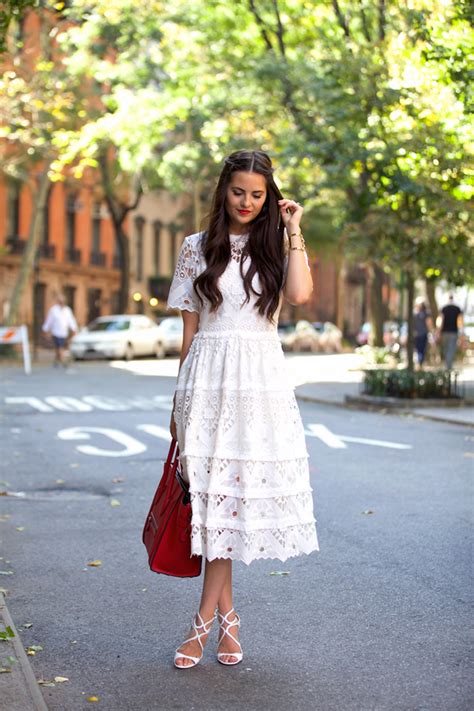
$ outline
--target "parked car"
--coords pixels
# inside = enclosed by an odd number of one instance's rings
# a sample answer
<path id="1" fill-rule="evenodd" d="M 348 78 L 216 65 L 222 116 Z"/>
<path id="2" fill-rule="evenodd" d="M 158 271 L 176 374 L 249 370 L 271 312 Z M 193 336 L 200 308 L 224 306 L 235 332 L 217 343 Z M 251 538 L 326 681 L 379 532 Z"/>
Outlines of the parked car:
<path id="1" fill-rule="evenodd" d="M 159 334 L 155 352 L 157 357 L 160 358 L 172 353 L 180 353 L 183 339 L 183 321 L 181 317 L 166 317 L 159 323 L 158 328 Z"/>
<path id="2" fill-rule="evenodd" d="M 160 356 L 162 352 L 162 331 L 154 321 L 143 315 L 136 315 L 123 314 L 98 317 L 85 327 L 71 339 L 70 346 L 71 355 L 74 359 L 79 360 L 90 357 L 122 358 L 128 361 L 139 355 L 155 355 Z"/>
<path id="3" fill-rule="evenodd" d="M 314 353 L 319 352 L 340 352 L 342 349 L 342 333 L 335 325 L 329 322 L 321 323 L 311 323 L 305 320 L 300 320 L 295 325 L 285 324 L 278 328 L 281 343 L 284 350 L 294 352 L 309 351 Z"/>

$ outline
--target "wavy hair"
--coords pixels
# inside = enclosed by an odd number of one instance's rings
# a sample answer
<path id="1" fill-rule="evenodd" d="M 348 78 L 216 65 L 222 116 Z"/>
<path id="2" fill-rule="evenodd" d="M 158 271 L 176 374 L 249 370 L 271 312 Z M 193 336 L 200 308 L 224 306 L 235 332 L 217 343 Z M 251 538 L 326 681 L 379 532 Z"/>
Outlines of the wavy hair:
<path id="1" fill-rule="evenodd" d="M 240 265 L 240 270 L 246 295 L 245 304 L 250 300 L 250 290 L 258 296 L 255 305 L 260 315 L 265 315 L 271 322 L 278 306 L 280 292 L 283 282 L 284 257 L 283 226 L 277 201 L 283 197 L 274 181 L 272 164 L 268 155 L 261 151 L 248 151 L 242 150 L 233 153 L 226 158 L 213 196 L 208 225 L 208 229 L 204 232 L 202 246 L 207 268 L 194 280 L 194 288 L 202 304 L 202 295 L 211 302 L 211 311 L 216 311 L 224 299 L 217 283 L 219 278 L 224 272 L 231 256 L 229 233 L 229 219 L 225 206 L 227 191 L 233 173 L 238 171 L 258 173 L 265 177 L 267 192 L 265 203 L 256 218 L 249 223 L 249 237 L 243 250 Z M 260 277 L 261 293 L 256 292 L 252 285 L 252 280 L 256 272 Z M 248 256 L 251 260 L 249 268 L 244 276 L 243 266 Z"/>

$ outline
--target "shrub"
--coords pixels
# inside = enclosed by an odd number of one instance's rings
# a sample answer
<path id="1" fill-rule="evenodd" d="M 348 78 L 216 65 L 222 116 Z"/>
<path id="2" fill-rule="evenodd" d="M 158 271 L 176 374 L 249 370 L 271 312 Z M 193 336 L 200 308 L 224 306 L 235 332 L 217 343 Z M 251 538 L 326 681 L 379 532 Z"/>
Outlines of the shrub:
<path id="1" fill-rule="evenodd" d="M 452 371 L 420 371 L 414 372 L 407 370 L 369 369 L 364 371 L 363 394 L 384 397 L 413 398 L 458 398 L 456 376 Z"/>

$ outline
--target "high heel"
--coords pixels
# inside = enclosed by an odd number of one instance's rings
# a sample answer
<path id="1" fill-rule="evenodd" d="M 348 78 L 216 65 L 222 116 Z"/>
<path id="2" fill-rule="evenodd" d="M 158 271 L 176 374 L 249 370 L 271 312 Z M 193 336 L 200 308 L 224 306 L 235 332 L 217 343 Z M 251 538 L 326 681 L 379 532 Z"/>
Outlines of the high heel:
<path id="1" fill-rule="evenodd" d="M 203 656 L 204 647 L 201 641 L 201 637 L 208 634 L 210 630 L 215 617 L 215 614 L 212 619 L 206 622 L 204 622 L 199 612 L 198 612 L 192 622 L 192 629 L 195 634 L 186 639 L 175 652 L 174 660 L 174 664 L 177 668 L 182 669 L 191 668 L 197 665 L 201 660 Z M 178 651 L 183 645 L 194 640 L 197 640 L 201 649 L 201 657 L 194 657 Z M 191 660 L 192 664 L 179 665 L 175 662 L 180 659 L 186 659 Z"/>
<path id="2" fill-rule="evenodd" d="M 240 643 L 232 634 L 229 630 L 229 628 L 235 626 L 240 627 L 240 617 L 232 607 L 225 615 L 221 615 L 221 613 L 217 612 L 220 629 L 218 644 L 219 645 L 226 635 L 232 639 L 235 643 L 239 645 L 240 651 L 238 652 L 217 652 L 217 658 L 220 663 L 226 665 L 235 665 L 241 662 L 243 658 L 242 648 Z M 222 657 L 234 657 L 236 661 L 224 661 Z M 236 614 L 233 620 L 229 620 L 228 616 L 232 613 Z"/>

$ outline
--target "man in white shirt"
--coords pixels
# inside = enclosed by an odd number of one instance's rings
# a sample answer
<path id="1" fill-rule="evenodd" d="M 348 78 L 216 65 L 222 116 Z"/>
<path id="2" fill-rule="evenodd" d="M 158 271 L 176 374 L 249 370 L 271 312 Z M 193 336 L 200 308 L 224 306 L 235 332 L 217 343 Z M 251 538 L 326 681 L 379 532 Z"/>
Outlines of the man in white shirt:
<path id="1" fill-rule="evenodd" d="M 77 323 L 70 307 L 66 305 L 66 301 L 63 294 L 58 294 L 57 299 L 57 303 L 50 308 L 42 328 L 45 333 L 50 332 L 55 346 L 55 355 L 54 366 L 61 365 L 67 366 L 64 357 L 64 350 L 66 346 L 70 330 L 74 336 L 78 329 Z"/>

